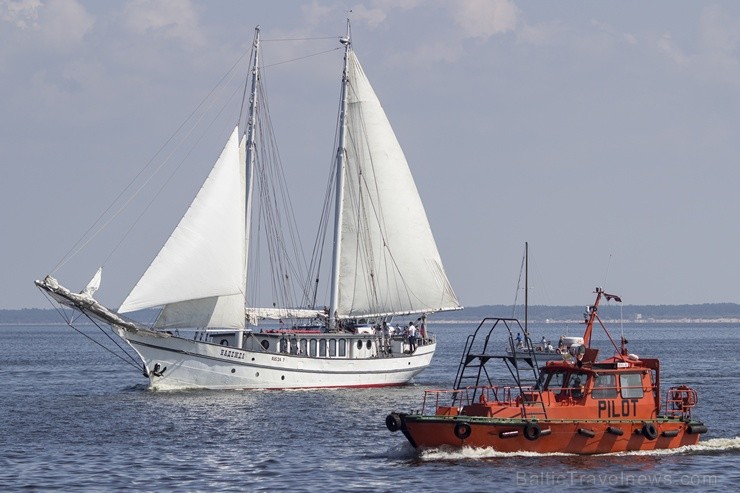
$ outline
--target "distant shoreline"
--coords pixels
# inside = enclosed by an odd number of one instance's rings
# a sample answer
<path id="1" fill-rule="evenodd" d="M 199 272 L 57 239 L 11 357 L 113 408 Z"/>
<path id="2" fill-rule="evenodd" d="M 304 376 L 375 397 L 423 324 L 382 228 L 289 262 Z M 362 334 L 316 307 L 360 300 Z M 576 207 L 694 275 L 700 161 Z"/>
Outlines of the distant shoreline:
<path id="1" fill-rule="evenodd" d="M 620 323 L 638 324 L 740 324 L 740 304 L 730 303 L 717 303 L 713 304 L 683 305 L 611 305 L 601 306 L 599 312 L 603 322 L 612 325 Z M 485 305 L 483 306 L 467 307 L 459 311 L 429 314 L 430 323 L 442 325 L 446 324 L 479 323 L 483 318 L 501 316 L 517 318 L 523 322 L 523 308 L 503 305 Z M 0 326 L 36 326 L 65 325 L 56 309 L 35 309 L 0 309 Z M 556 325 L 558 324 L 579 325 L 584 324 L 581 316 L 584 306 L 552 306 L 536 305 L 528 307 L 529 323 Z M 157 310 L 145 310 L 133 315 L 137 321 L 150 322 L 156 318 Z M 396 320 L 408 319 L 408 317 L 400 317 Z"/>

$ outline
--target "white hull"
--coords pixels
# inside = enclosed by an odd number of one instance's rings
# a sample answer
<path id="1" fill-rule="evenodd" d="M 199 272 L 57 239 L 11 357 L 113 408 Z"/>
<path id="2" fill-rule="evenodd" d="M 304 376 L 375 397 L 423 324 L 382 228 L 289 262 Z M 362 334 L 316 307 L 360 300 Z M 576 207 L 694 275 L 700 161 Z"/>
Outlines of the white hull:
<path id="1" fill-rule="evenodd" d="M 436 342 L 419 346 L 413 354 L 401 354 L 389 356 L 359 357 L 318 357 L 252 350 L 246 350 L 149 331 L 114 326 L 117 333 L 129 343 L 142 359 L 150 380 L 150 388 L 160 390 L 193 389 L 287 389 L 337 387 L 369 387 L 403 385 L 429 365 L 436 348 Z M 354 335 L 341 335 L 353 342 L 363 337 Z M 321 334 L 324 339 L 332 336 Z M 373 338 L 368 336 L 364 342 Z"/>

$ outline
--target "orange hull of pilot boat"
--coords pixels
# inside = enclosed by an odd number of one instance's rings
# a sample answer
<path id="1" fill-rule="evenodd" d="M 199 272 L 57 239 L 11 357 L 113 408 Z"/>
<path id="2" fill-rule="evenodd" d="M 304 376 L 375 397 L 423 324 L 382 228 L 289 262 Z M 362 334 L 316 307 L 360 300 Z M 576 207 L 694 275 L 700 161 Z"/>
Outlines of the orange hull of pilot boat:
<path id="1" fill-rule="evenodd" d="M 660 367 L 658 359 L 643 359 L 628 353 L 624 337 L 620 349 L 616 345 L 596 313 L 602 298 L 622 300 L 597 288 L 595 304 L 586 308 L 584 344 L 564 356 L 562 361 L 551 361 L 539 369 L 536 359 L 537 354 L 526 332 L 516 319 L 486 318 L 468 339 L 453 390 L 426 390 L 421 410 L 414 413 L 391 413 L 385 418 L 389 431 L 401 431 L 415 448 L 451 446 L 486 447 L 505 452 L 594 454 L 675 448 L 698 443 L 701 434 L 708 432 L 705 425 L 692 419 L 692 411 L 697 402 L 697 391 L 686 386 L 670 387 L 664 397 L 660 391 Z M 590 347 L 592 329 L 597 320 L 615 348 L 615 356 L 597 362 L 598 350 Z M 509 353 L 500 355 L 486 352 L 492 332 L 498 328 L 508 331 Z M 494 361 L 504 362 L 513 385 L 495 385 L 493 379 L 495 373 L 486 365 Z M 515 343 L 512 330 L 525 333 L 525 351 L 514 351 Z M 475 384 L 466 386 L 467 380 L 473 380 Z"/>

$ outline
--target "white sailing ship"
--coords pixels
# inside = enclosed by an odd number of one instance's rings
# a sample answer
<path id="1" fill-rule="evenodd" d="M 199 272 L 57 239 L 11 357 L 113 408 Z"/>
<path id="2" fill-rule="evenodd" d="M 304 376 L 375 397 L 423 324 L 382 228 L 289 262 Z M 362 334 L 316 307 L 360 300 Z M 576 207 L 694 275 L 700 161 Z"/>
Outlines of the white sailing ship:
<path id="1" fill-rule="evenodd" d="M 91 320 L 109 327 L 138 353 L 151 389 L 207 388 L 212 389 L 268 389 L 387 386 L 405 384 L 430 364 L 437 344 L 424 325 L 426 314 L 461 308 L 446 275 L 425 212 L 403 152 L 351 45 L 349 23 L 346 37 L 340 38 L 344 52 L 334 185 L 334 224 L 330 297 L 328 308 L 247 307 L 247 287 L 255 174 L 255 155 L 260 148 L 256 138 L 262 115 L 257 111 L 260 94 L 260 33 L 257 27 L 252 51 L 249 115 L 245 129 L 235 128 L 207 178 L 177 227 L 116 312 L 92 298 L 100 283 L 100 271 L 80 294 L 68 290 L 50 275 L 35 284 L 59 303 L 83 313 Z M 419 333 L 414 346 L 405 335 L 389 333 L 384 327 L 400 317 L 415 319 Z M 162 308 L 151 327 L 134 321 L 124 314 L 152 307 Z M 304 325 L 279 326 L 264 319 L 303 320 Z"/>

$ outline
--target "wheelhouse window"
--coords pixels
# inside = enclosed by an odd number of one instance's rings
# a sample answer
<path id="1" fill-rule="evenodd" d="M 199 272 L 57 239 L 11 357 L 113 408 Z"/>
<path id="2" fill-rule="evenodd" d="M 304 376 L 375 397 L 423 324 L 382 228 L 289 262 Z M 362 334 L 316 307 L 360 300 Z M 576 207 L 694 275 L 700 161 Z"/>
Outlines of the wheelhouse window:
<path id="1" fill-rule="evenodd" d="M 549 374 L 549 378 L 548 378 L 543 390 L 550 390 L 556 394 L 560 393 L 563 387 L 565 379 L 565 371 L 557 371 Z"/>
<path id="2" fill-rule="evenodd" d="M 568 388 L 571 396 L 575 399 L 579 399 L 583 397 L 588 377 L 586 373 L 575 372 L 571 373 L 568 379 Z"/>
<path id="3" fill-rule="evenodd" d="M 642 376 L 640 373 L 626 373 L 620 374 L 621 398 L 639 398 L 643 397 Z"/>
<path id="4" fill-rule="evenodd" d="M 327 348 L 326 339 L 320 339 L 319 342 L 319 357 L 326 357 L 327 353 Z"/>
<path id="5" fill-rule="evenodd" d="M 339 339 L 339 357 L 346 357 L 347 353 L 347 341 L 344 339 Z"/>
<path id="6" fill-rule="evenodd" d="M 332 357 L 336 357 L 337 353 L 337 343 L 336 339 L 329 339 L 329 356 Z"/>
<path id="7" fill-rule="evenodd" d="M 592 392 L 592 398 L 597 399 L 611 399 L 617 397 L 616 379 L 616 375 L 612 374 L 599 374 L 594 381 L 594 388 Z"/>
<path id="8" fill-rule="evenodd" d="M 308 353 L 307 349 L 307 345 L 308 343 L 307 339 L 301 339 L 300 342 L 300 353 L 298 354 L 302 354 L 304 355 Z"/>
<path id="9" fill-rule="evenodd" d="M 312 357 L 316 357 L 317 355 L 317 340 L 315 339 L 311 339 L 309 343 L 310 351 L 310 356 Z"/>

